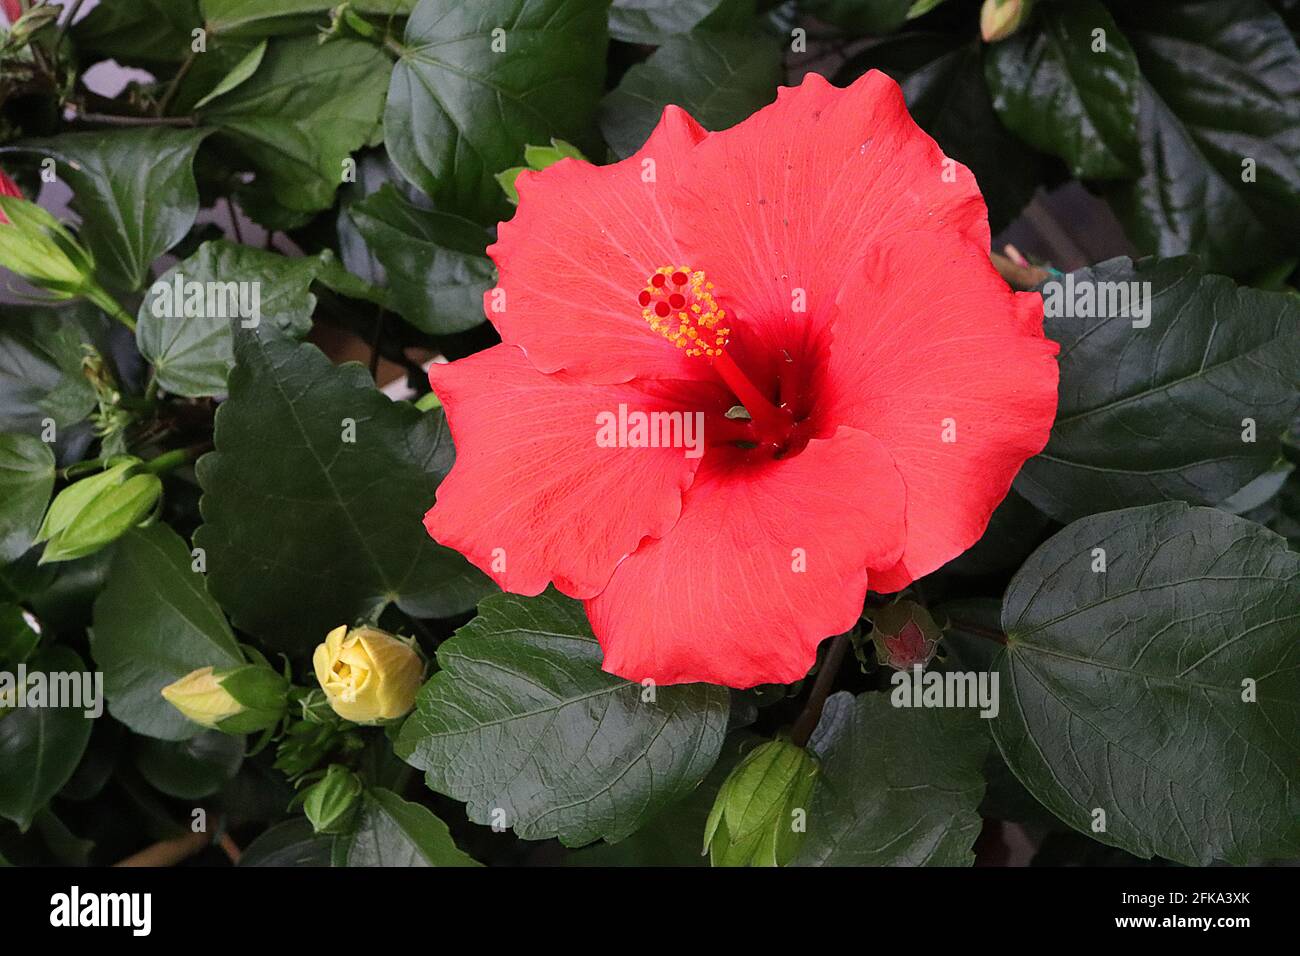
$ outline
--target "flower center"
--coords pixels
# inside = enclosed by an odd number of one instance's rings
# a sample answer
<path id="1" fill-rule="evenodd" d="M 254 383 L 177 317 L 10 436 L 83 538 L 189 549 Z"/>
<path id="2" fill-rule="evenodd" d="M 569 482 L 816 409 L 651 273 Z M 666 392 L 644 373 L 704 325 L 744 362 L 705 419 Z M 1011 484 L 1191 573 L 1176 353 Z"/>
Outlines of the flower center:
<path id="1" fill-rule="evenodd" d="M 713 283 L 708 282 L 703 272 L 685 267 L 662 266 L 652 274 L 638 296 L 644 318 L 652 330 L 691 356 L 717 357 L 727 345 L 730 329 L 720 325 L 727 313 L 719 306 L 713 294 Z"/>
<path id="2" fill-rule="evenodd" d="M 779 406 L 759 389 L 725 350 L 732 333 L 731 327 L 723 324 L 728 315 L 715 298 L 713 285 L 702 271 L 685 266 L 663 266 L 655 270 L 637 296 L 643 316 L 652 331 L 658 333 L 688 356 L 705 358 L 749 414 L 750 422 L 737 425 L 746 432 L 746 437 L 737 440 L 747 445 L 765 446 L 775 454 L 782 454 L 789 447 L 795 424 L 791 410 L 784 404 Z"/>

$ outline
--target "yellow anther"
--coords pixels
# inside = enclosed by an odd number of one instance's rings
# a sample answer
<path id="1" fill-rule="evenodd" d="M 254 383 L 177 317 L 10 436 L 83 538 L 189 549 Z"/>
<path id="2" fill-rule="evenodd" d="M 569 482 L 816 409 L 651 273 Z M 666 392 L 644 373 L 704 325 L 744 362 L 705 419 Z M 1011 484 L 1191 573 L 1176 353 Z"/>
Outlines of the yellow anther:
<path id="1" fill-rule="evenodd" d="M 675 346 L 684 349 L 687 355 L 713 357 L 720 354 L 727 343 L 730 329 L 716 327 L 727 314 L 719 306 L 712 292 L 713 284 L 707 281 L 703 272 L 686 266 L 662 266 L 652 274 L 638 296 L 644 318 L 652 331 L 658 333 Z M 677 322 L 672 322 L 670 317 L 675 315 Z"/>

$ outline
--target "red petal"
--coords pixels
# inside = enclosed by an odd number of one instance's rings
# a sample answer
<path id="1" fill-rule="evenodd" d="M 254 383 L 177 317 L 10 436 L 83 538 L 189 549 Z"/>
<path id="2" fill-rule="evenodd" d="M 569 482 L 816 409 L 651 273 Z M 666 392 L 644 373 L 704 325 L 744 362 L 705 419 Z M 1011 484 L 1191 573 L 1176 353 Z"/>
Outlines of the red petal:
<path id="1" fill-rule="evenodd" d="M 0 196 L 5 196 L 19 198 L 23 198 L 22 193 L 15 181 L 8 176 L 1 168 L 0 171 Z M 0 225 L 8 224 L 9 220 L 2 210 L 0 213 Z"/>
<path id="2" fill-rule="evenodd" d="M 803 352 L 802 336 L 819 334 L 830 319 L 836 294 L 854 262 L 877 242 L 896 232 L 926 229 L 958 232 L 988 248 L 987 210 L 971 172 L 945 157 L 936 143 L 912 121 L 897 83 L 873 70 L 845 89 L 834 87 L 819 75 L 809 73 L 799 87 L 782 89 L 775 102 L 731 129 L 713 134 L 687 155 L 670 199 L 674 229 L 690 264 L 705 271 L 735 315 L 736 343 L 750 356 L 761 354 L 774 361 L 782 349 Z M 739 359 L 754 376 L 768 377 L 753 361 Z M 798 290 L 802 290 L 806 312 L 796 311 Z"/>
<path id="3" fill-rule="evenodd" d="M 746 462 L 740 452 L 711 449 L 683 501 L 681 519 L 662 539 L 646 543 L 619 565 L 604 591 L 585 605 L 604 652 L 604 669 L 630 680 L 651 679 L 660 684 L 704 681 L 736 687 L 797 680 L 808 673 L 820 640 L 851 629 L 860 616 L 867 583 L 866 566 L 893 563 L 903 537 L 904 488 L 884 446 L 863 431 L 841 427 L 830 439 L 816 439 L 792 459 Z M 807 569 L 795 571 L 796 549 L 803 549 Z"/>
<path id="4" fill-rule="evenodd" d="M 485 295 L 485 310 L 506 343 L 520 346 L 537 369 L 546 372 L 563 369 L 591 382 L 623 382 L 635 377 L 691 379 L 712 377 L 705 363 L 689 359 L 647 328 L 637 297 L 654 271 L 661 266 L 685 264 L 668 224 L 662 197 L 673 188 L 681 158 L 708 134 L 682 110 L 670 106 L 640 152 L 619 163 L 600 167 L 567 158 L 539 173 L 521 172 L 516 183 L 520 199 L 516 216 L 500 226 L 498 241 L 487 250 L 499 268 L 499 286 Z M 498 289 L 506 293 L 503 311 L 493 311 Z M 653 170 L 653 181 L 643 181 L 644 170 Z"/>
<path id="5" fill-rule="evenodd" d="M 1042 298 L 1036 293 L 1012 293 L 995 270 L 984 247 L 951 233 L 921 232 L 896 236 L 876 247 L 850 274 L 839 295 L 828 364 L 816 388 L 818 416 L 828 428 L 845 423 L 868 431 L 888 447 L 907 487 L 907 543 L 900 562 L 872 577 L 873 590 L 896 591 L 954 558 L 977 541 L 1024 461 L 1045 446 L 1057 405 L 1057 345 L 1042 335 Z M 947 419 L 955 425 L 955 441 L 944 441 Z"/>
<path id="6" fill-rule="evenodd" d="M 457 450 L 456 463 L 437 491 L 436 505 L 425 516 L 426 529 L 438 541 L 461 552 L 506 590 L 533 596 L 552 582 L 564 593 L 581 598 L 599 593 L 617 564 L 645 537 L 663 535 L 679 517 L 682 491 L 689 486 L 700 459 L 687 457 L 684 448 L 610 448 L 597 445 L 597 414 L 627 404 L 630 410 L 665 411 L 726 407 L 728 399 L 718 387 L 679 382 L 596 386 L 584 384 L 565 374 L 544 375 L 536 371 L 518 348 L 500 345 L 448 365 L 432 365 L 429 379 L 443 402 Z"/>

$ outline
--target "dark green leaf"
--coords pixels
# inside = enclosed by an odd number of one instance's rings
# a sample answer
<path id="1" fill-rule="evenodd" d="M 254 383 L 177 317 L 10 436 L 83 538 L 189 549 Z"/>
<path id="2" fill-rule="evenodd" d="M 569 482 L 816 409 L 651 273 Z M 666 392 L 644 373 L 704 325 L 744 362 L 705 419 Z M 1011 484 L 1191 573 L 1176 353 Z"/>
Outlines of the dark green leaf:
<path id="1" fill-rule="evenodd" d="M 808 812 L 807 833 L 794 865 L 844 865 L 945 866 L 970 865 L 974 859 L 971 847 L 982 826 L 976 810 L 985 791 L 981 768 L 987 752 L 987 735 L 976 710 L 964 708 L 903 708 L 892 706 L 889 693 L 866 693 L 855 697 L 845 692 L 830 696 L 810 745 L 822 766 Z"/>
<path id="2" fill-rule="evenodd" d="M 226 668 L 244 664 L 244 658 L 224 616 L 206 590 L 202 574 L 193 570 L 190 549 L 170 527 L 158 524 L 128 532 L 117 544 L 107 586 L 95 602 L 91 649 L 96 664 L 103 672 L 109 712 L 137 733 L 166 740 L 183 740 L 197 735 L 204 729 L 186 719 L 161 696 L 161 688 L 204 666 Z"/>
<path id="3" fill-rule="evenodd" d="M 42 623 L 61 631 L 79 631 L 90 625 L 92 603 L 106 581 L 114 546 L 110 546 L 93 554 L 68 562 L 38 565 L 36 550 L 29 551 L 20 561 L 0 568 L 0 598 L 21 603 L 32 611 Z"/>
<path id="4" fill-rule="evenodd" d="M 65 133 L 53 139 L 24 141 L 20 148 L 56 159 L 58 175 L 74 189 L 73 209 L 81 216 L 80 237 L 94 256 L 97 277 L 111 287 L 135 292 L 147 283 L 153 261 L 180 241 L 193 225 L 200 205 L 192 160 L 207 131 L 147 128 L 89 133 Z"/>
<path id="5" fill-rule="evenodd" d="M 1139 71 L 1135 55 L 1104 6 L 1096 0 L 1075 0 L 1066 4 L 1042 4 L 1036 7 L 1033 21 L 1006 40 L 989 46 L 985 59 L 985 74 L 999 118 L 1014 132 L 1037 149 L 1062 157 L 1079 178 L 1125 178 L 1139 174 L 1137 126 Z"/>
<path id="6" fill-rule="evenodd" d="M 48 444 L 33 436 L 18 434 L 0 434 L 0 564 L 15 560 L 30 547 L 38 529 L 53 489 L 55 474 L 55 458 Z"/>
<path id="7" fill-rule="evenodd" d="M 85 867 L 89 865 L 91 853 L 95 845 L 93 840 L 81 838 L 71 831 L 65 823 L 47 808 L 37 814 L 35 820 L 36 828 L 47 847 L 60 865 Z"/>
<path id="8" fill-rule="evenodd" d="M 202 0 L 202 9 L 209 30 L 220 35 L 265 36 L 283 33 L 310 31 L 314 23 L 323 22 L 327 13 L 339 5 L 338 0 Z M 357 12 L 385 16 L 409 14 L 415 5 L 415 0 L 350 0 L 349 7 Z"/>
<path id="9" fill-rule="evenodd" d="M 98 4 L 72 28 L 71 34 L 79 54 L 87 64 L 96 59 L 116 59 L 121 65 L 150 67 L 180 63 L 191 54 L 192 31 L 202 26 L 198 0 L 133 0 L 129 3 L 111 2 Z"/>
<path id="10" fill-rule="evenodd" d="M 1023 467 L 1015 488 L 1044 512 L 1061 521 L 1132 504 L 1181 499 L 1197 504 L 1217 504 L 1272 467 L 1280 452 L 1280 439 L 1300 404 L 1300 300 L 1288 295 L 1237 287 L 1225 277 L 1202 274 L 1193 258 L 1166 260 L 1112 260 L 1044 284 L 1047 335 L 1061 343 L 1059 409 L 1048 447 Z M 1149 283 L 1149 314 L 1135 308 L 1131 283 Z M 1249 419 L 1254 422 L 1254 441 L 1245 441 Z M 1111 292 L 1128 292 L 1129 308 Z"/>
<path id="11" fill-rule="evenodd" d="M 242 325 L 253 320 L 243 314 L 255 310 L 242 308 L 256 303 L 259 328 L 264 322 L 273 334 L 299 338 L 309 332 L 316 298 L 307 291 L 324 266 L 320 258 L 290 258 L 274 253 L 223 241 L 205 242 L 196 254 L 173 267 L 151 287 L 138 313 L 136 337 L 141 354 L 153 365 L 159 384 L 167 391 L 191 397 L 224 395 L 227 390 L 227 377 L 234 360 L 232 318 Z M 203 283 L 202 304 L 195 309 L 187 308 L 189 293 L 175 294 L 178 277 L 184 284 Z"/>
<path id="12" fill-rule="evenodd" d="M 100 796 L 116 769 L 123 739 L 128 733 L 122 725 L 114 721 L 96 720 L 87 748 L 73 775 L 59 792 L 59 798 L 79 802 L 94 800 Z"/>
<path id="13" fill-rule="evenodd" d="M 329 207 L 343 178 L 345 160 L 370 141 L 378 128 L 391 62 L 378 47 L 362 41 L 334 40 L 323 45 L 313 36 L 272 40 L 255 75 L 198 112 L 203 123 L 217 126 L 251 164 L 257 179 L 244 191 L 253 203 L 270 203 L 296 213 L 313 213 Z"/>
<path id="14" fill-rule="evenodd" d="M 330 855 L 334 840 L 328 836 L 315 835 L 309 822 L 303 818 L 296 818 L 273 826 L 260 835 L 246 848 L 239 861 L 239 866 L 310 867 L 325 867 L 330 865 Z"/>
<path id="15" fill-rule="evenodd" d="M 609 15 L 609 28 L 611 37 L 618 40 L 640 44 L 662 44 L 676 34 L 685 34 L 698 27 L 713 29 L 734 24 L 744 18 L 753 18 L 755 10 L 754 0 L 614 0 Z"/>
<path id="16" fill-rule="evenodd" d="M 1286 461 L 1281 461 L 1230 496 L 1219 503 L 1217 507 L 1234 514 L 1245 514 L 1268 504 L 1274 497 L 1280 493 L 1296 466 Z"/>
<path id="17" fill-rule="evenodd" d="M 855 34 L 879 34 L 891 32 L 901 26 L 906 20 L 915 0 L 801 0 L 799 6 L 801 10 L 827 23 L 833 24 Z"/>
<path id="18" fill-rule="evenodd" d="M 242 333 L 236 347 L 237 363 L 230 377 L 230 397 L 216 415 L 215 451 L 198 462 L 204 522 L 196 534 L 196 543 L 207 550 L 210 588 L 239 628 L 257 635 L 276 649 L 304 650 L 322 641 L 329 630 L 394 603 L 415 616 L 443 616 L 467 611 L 489 588 L 485 578 L 456 553 L 435 544 L 422 527 L 421 516 L 433 503 L 437 484 L 450 467 L 453 451 L 442 414 L 421 414 L 407 403 L 393 402 L 376 390 L 363 365 L 334 366 L 314 347 Z"/>
<path id="19" fill-rule="evenodd" d="M 689 793 L 716 763 L 726 729 L 729 698 L 725 688 L 697 684 L 654 688 L 626 681 L 600 670 L 601 653 L 580 604 L 549 591 L 531 600 L 506 593 L 483 600 L 478 617 L 437 649 L 439 672 L 426 684 L 396 743 L 397 754 L 424 771 L 430 788 L 467 802 L 468 817 L 475 822 L 508 827 L 525 840 L 557 836 L 566 845 L 579 846 L 603 837 L 613 843 L 635 832 L 658 811 Z"/>
<path id="20" fill-rule="evenodd" d="M 73 774 L 90 737 L 92 719 L 85 716 L 84 711 L 91 709 L 88 700 L 78 707 L 21 706 L 0 713 L 0 816 L 14 822 L 25 831 L 37 815 Z M 50 676 L 56 673 L 76 675 L 79 687 L 85 666 L 76 653 L 65 647 L 54 647 L 40 653 L 27 664 L 28 676 L 38 672 L 46 675 L 48 688 Z"/>
<path id="21" fill-rule="evenodd" d="M 0 603 L 0 667 L 17 664 L 26 660 L 39 645 L 40 635 L 19 605 L 8 603 Z"/>
<path id="22" fill-rule="evenodd" d="M 459 217 L 421 208 L 405 200 L 391 184 L 350 207 L 350 217 L 385 271 L 395 309 L 408 321 L 424 331 L 439 334 L 461 331 L 484 322 L 483 296 L 494 280 L 494 269 L 485 252 L 489 237 L 481 226 Z"/>
<path id="23" fill-rule="evenodd" d="M 1165 503 L 1092 516 L 1074 523 L 1045 543 L 1012 580 L 1004 600 L 1002 620 L 1009 642 L 999 661 L 1004 706 L 992 729 L 1004 758 L 1028 789 L 1065 822 L 1096 839 L 1146 858 L 1157 855 L 1191 865 L 1294 857 L 1300 850 L 1300 644 L 1295 640 L 1300 613 L 1300 555 L 1287 551 L 1283 539 L 1253 523 L 1217 510 Z M 1094 829 L 1098 810 L 1104 811 L 1104 830 Z"/>
<path id="24" fill-rule="evenodd" d="M 554 136 L 584 144 L 602 88 L 607 37 L 607 3 L 600 0 L 480 0 L 472 5 L 450 0 L 422 0 L 408 22 L 403 53 L 393 72 L 384 118 L 385 134 L 391 157 L 406 178 L 433 199 L 437 208 L 486 222 L 507 216 L 509 208 L 494 175 L 519 163 L 526 143 L 545 143 Z"/>
<path id="25" fill-rule="evenodd" d="M 83 343 L 101 343 L 109 320 L 87 303 L 75 303 L 61 308 L 5 306 L 4 322 L 0 326 L 0 430 L 42 434 L 48 418 L 55 424 L 56 437 L 61 438 L 64 430 L 84 420 L 96 406 L 95 393 L 82 371 Z"/>
<path id="26" fill-rule="evenodd" d="M 206 51 L 193 57 L 187 71 L 170 78 L 160 77 L 159 82 L 147 89 L 152 99 L 159 102 L 166 96 L 166 115 L 177 117 L 190 117 L 195 111 L 199 102 L 228 80 L 232 73 L 255 58 L 259 67 L 261 59 L 255 56 L 261 43 L 253 40 L 208 37 Z M 196 173 L 201 181 L 223 180 L 230 176 L 229 169 L 218 172 L 213 162 L 214 156 L 210 150 L 206 155 L 201 153 Z"/>
<path id="27" fill-rule="evenodd" d="M 1137 55 L 1144 79 L 1139 128 L 1143 177 L 1112 190 L 1111 201 L 1134 242 L 1144 252 L 1168 256 L 1192 251 L 1202 257 L 1208 270 L 1240 277 L 1255 276 L 1294 256 L 1300 240 L 1300 52 L 1282 20 L 1260 0 L 1178 0 L 1160 4 L 1126 4 L 1114 10 Z M 1247 160 L 1254 165 L 1254 181 L 1245 181 Z"/>
<path id="28" fill-rule="evenodd" d="M 601 102 L 600 127 L 611 148 L 620 158 L 632 154 L 644 143 L 668 104 L 676 104 L 689 112 L 705 127 L 714 131 L 734 125 L 773 100 L 782 77 L 782 50 L 779 40 L 767 37 L 698 33 L 670 38 L 643 63 L 630 67 L 617 87 Z"/>
<path id="29" fill-rule="evenodd" d="M 406 801 L 393 792 L 382 789 L 367 791 L 359 821 L 354 832 L 336 838 L 332 855 L 333 865 L 355 867 L 395 866 L 404 867 L 472 867 L 480 865 L 456 846 L 445 823 L 422 805 Z"/>
<path id="30" fill-rule="evenodd" d="M 350 216 L 351 207 L 376 192 L 385 184 L 400 180 L 400 175 L 387 160 L 386 154 L 371 152 L 360 157 L 357 165 L 356 182 L 343 185 L 340 192 L 340 209 L 336 220 L 337 248 L 340 265 L 372 287 L 385 287 L 387 280 L 382 266 L 356 227 Z"/>
<path id="31" fill-rule="evenodd" d="M 167 795 L 186 800 L 199 800 L 215 793 L 238 772 L 244 757 L 245 737 L 208 730 L 188 740 L 172 741 L 140 738 L 134 764 L 147 782 Z"/>
<path id="32" fill-rule="evenodd" d="M 565 865 L 599 867 L 626 866 L 702 867 L 709 865 L 709 857 L 701 852 L 702 834 L 720 787 L 734 768 L 748 751 L 763 741 L 748 731 L 738 731 L 728 737 L 717 762 L 698 787 L 680 800 L 664 808 L 645 825 L 629 837 L 615 844 L 601 842 L 575 851 L 566 858 Z"/>
<path id="33" fill-rule="evenodd" d="M 194 104 L 193 109 L 199 109 L 245 82 L 256 72 L 265 56 L 267 41 L 263 40 L 246 53 L 222 78 L 210 91 Z"/>

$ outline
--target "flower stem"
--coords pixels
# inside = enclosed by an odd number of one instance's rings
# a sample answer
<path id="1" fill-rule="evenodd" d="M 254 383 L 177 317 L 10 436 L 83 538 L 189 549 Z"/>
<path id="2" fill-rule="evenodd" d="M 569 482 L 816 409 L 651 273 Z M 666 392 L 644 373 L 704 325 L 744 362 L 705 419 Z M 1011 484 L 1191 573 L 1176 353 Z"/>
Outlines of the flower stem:
<path id="1" fill-rule="evenodd" d="M 86 474 L 104 469 L 107 465 L 107 460 L 103 458 L 81 461 L 60 470 L 60 474 L 64 480 L 72 480 Z"/>
<path id="2" fill-rule="evenodd" d="M 172 127 L 193 127 L 197 126 L 196 118 L 185 116 L 161 116 L 145 117 L 83 112 L 77 114 L 75 118 L 80 121 L 89 124 L 131 127 L 167 126 Z"/>
<path id="3" fill-rule="evenodd" d="M 755 386 L 725 350 L 712 358 L 712 366 L 736 397 L 749 413 L 756 432 L 765 439 L 780 444 L 788 435 L 794 418 L 788 409 L 777 407 Z"/>
<path id="4" fill-rule="evenodd" d="M 136 322 L 109 293 L 92 282 L 89 288 L 83 289 L 83 295 L 105 312 L 121 323 L 129 330 L 134 332 L 136 328 Z"/>
<path id="5" fill-rule="evenodd" d="M 156 107 L 155 117 L 164 117 L 178 89 L 180 84 L 190 71 L 196 59 L 197 51 L 192 50 L 170 82 Z"/>
<path id="6" fill-rule="evenodd" d="M 820 720 L 825 703 L 849 647 L 851 639 L 848 632 L 834 638 L 824 660 L 804 709 L 796 720 L 791 732 L 791 742 L 797 746 L 805 747 Z"/>
<path id="7" fill-rule="evenodd" d="M 144 470 L 156 475 L 164 474 L 198 458 L 205 451 L 211 447 L 211 442 L 204 442 L 189 447 L 167 451 L 146 462 L 141 466 Z"/>
<path id="8" fill-rule="evenodd" d="M 85 0 L 74 0 L 69 12 L 61 24 L 57 34 L 53 49 L 57 53 L 66 33 L 72 25 L 74 20 L 77 16 Z"/>
<path id="9" fill-rule="evenodd" d="M 967 622 L 951 619 L 949 623 L 950 629 L 955 629 L 996 642 L 1003 645 L 1007 645 L 1007 635 L 1002 631 L 983 627 Z"/>

